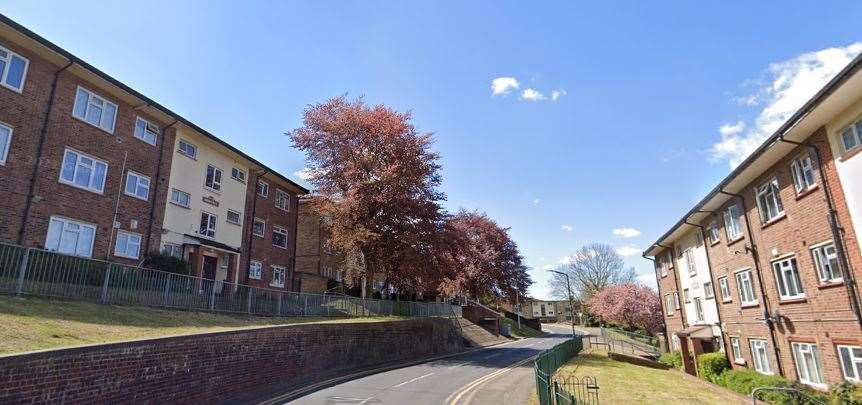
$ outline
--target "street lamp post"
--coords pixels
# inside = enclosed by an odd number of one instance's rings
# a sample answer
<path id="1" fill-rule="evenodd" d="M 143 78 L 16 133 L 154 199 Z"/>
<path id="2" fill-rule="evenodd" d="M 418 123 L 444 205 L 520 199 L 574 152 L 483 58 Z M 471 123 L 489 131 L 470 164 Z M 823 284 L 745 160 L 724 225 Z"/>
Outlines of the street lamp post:
<path id="1" fill-rule="evenodd" d="M 568 274 L 559 271 L 553 270 L 548 271 L 564 276 L 566 280 L 569 303 L 571 316 L 572 335 L 573 339 L 576 335 L 574 323 L 574 314 L 573 297 Z"/>
<path id="2" fill-rule="evenodd" d="M 521 307 L 519 301 L 519 297 L 520 293 L 516 291 L 516 310 L 519 332 L 521 329 Z"/>

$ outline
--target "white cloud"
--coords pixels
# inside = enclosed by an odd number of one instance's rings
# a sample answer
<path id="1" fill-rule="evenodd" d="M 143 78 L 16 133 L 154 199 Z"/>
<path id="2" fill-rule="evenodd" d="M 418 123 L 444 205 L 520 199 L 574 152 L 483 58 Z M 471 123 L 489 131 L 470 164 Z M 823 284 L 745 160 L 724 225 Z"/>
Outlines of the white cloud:
<path id="1" fill-rule="evenodd" d="M 561 225 L 561 229 L 564 231 L 568 232 L 572 232 L 574 228 L 570 225 Z"/>
<path id="2" fill-rule="evenodd" d="M 793 114 L 857 55 L 862 51 L 862 41 L 843 47 L 829 48 L 813 52 L 804 53 L 786 61 L 771 64 L 766 70 L 764 79 L 755 93 L 735 99 L 745 106 L 762 106 L 762 109 L 752 123 L 748 125 L 742 122 L 722 125 L 719 129 L 721 140 L 711 146 L 709 157 L 713 160 L 727 160 L 731 168 L 738 165 Z"/>
<path id="3" fill-rule="evenodd" d="M 560 89 L 558 90 L 553 90 L 551 93 L 551 101 L 556 101 L 557 100 L 568 93 L 564 90 Z"/>
<path id="4" fill-rule="evenodd" d="M 538 205 L 542 203 L 542 200 L 538 198 L 534 198 L 532 202 L 534 205 Z"/>
<path id="5" fill-rule="evenodd" d="M 499 77 L 492 80 L 491 86 L 492 92 L 492 96 L 508 94 L 510 92 L 514 89 L 519 89 L 519 83 L 516 78 L 512 77 Z"/>
<path id="6" fill-rule="evenodd" d="M 640 283 L 648 287 L 655 289 L 657 288 L 656 277 L 654 273 L 646 273 L 644 274 L 637 275 L 637 278 Z"/>
<path id="7" fill-rule="evenodd" d="M 304 168 L 293 173 L 294 175 L 304 181 L 308 181 L 311 177 L 313 173 L 311 169 L 307 167 Z"/>
<path id="8" fill-rule="evenodd" d="M 574 260 L 575 259 L 571 256 L 564 256 L 559 259 L 559 264 L 568 264 L 573 262 Z"/>
<path id="9" fill-rule="evenodd" d="M 540 270 L 547 271 L 556 269 L 556 267 L 558 266 L 549 264 L 540 267 Z"/>
<path id="10" fill-rule="evenodd" d="M 620 247 L 616 249 L 616 253 L 621 256 L 626 257 L 632 256 L 636 255 L 640 253 L 640 249 L 632 246 L 623 246 L 625 247 Z"/>
<path id="11" fill-rule="evenodd" d="M 540 92 L 536 90 L 531 88 L 526 88 L 521 94 L 521 99 L 529 101 L 538 101 L 545 100 L 546 96 Z"/>
<path id="12" fill-rule="evenodd" d="M 624 238 L 632 238 L 640 235 L 642 232 L 634 228 L 626 227 L 624 228 L 618 228 L 612 230 L 613 235 Z"/>

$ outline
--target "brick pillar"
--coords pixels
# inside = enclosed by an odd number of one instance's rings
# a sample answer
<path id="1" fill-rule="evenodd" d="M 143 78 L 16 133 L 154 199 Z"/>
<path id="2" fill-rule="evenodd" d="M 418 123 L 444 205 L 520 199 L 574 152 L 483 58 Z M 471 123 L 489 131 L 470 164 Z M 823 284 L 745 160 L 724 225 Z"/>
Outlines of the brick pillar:
<path id="1" fill-rule="evenodd" d="M 691 339 L 687 337 L 681 337 L 680 340 L 680 347 L 682 360 L 683 364 L 683 368 L 686 373 L 694 376 L 697 374 L 696 369 L 691 353 Z"/>

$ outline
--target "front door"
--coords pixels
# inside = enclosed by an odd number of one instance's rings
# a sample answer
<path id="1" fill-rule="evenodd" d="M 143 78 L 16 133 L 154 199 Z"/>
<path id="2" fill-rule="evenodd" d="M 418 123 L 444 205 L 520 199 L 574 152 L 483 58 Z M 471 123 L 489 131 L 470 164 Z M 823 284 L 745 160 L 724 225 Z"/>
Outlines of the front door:
<path id="1" fill-rule="evenodd" d="M 214 280 L 216 276 L 217 267 L 218 263 L 218 258 L 209 256 L 203 256 L 203 277 L 206 279 Z"/>

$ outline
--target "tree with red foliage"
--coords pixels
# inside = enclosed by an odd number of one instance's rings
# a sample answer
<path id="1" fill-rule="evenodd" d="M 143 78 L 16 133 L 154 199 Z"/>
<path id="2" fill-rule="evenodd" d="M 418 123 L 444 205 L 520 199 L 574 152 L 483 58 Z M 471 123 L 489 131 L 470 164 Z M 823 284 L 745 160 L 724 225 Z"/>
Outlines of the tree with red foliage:
<path id="1" fill-rule="evenodd" d="M 664 324 L 659 296 L 655 291 L 648 287 L 632 283 L 629 283 L 606 288 L 593 295 L 587 303 L 587 307 L 591 314 L 600 317 L 603 321 L 623 326 L 630 329 L 641 328 L 653 333 L 662 330 Z"/>
<path id="2" fill-rule="evenodd" d="M 309 106 L 303 113 L 303 126 L 288 133 L 295 147 L 306 153 L 310 183 L 314 186 L 316 195 L 314 207 L 320 215 L 330 219 L 329 230 L 333 247 L 349 255 L 356 254 L 364 263 L 362 274 L 348 274 L 349 279 L 362 280 L 362 295 L 366 297 L 376 273 L 384 274 L 386 282 L 404 291 L 423 292 L 435 289 L 439 281 L 433 266 L 433 246 L 441 225 L 441 202 L 445 196 L 438 190 L 441 180 L 438 154 L 431 150 L 433 138 L 431 133 L 419 133 L 411 122 L 411 114 L 398 112 L 384 105 L 368 106 L 362 98 L 350 100 L 342 96 Z"/>
<path id="3" fill-rule="evenodd" d="M 502 298 L 514 301 L 515 294 L 524 294 L 531 283 L 526 267 L 515 243 L 508 234 L 508 228 L 502 228 L 484 213 L 462 211 L 447 218 L 442 234 L 441 244 L 438 250 L 438 262 L 443 271 L 440 292 L 447 295 L 467 294 L 474 298 Z"/>

